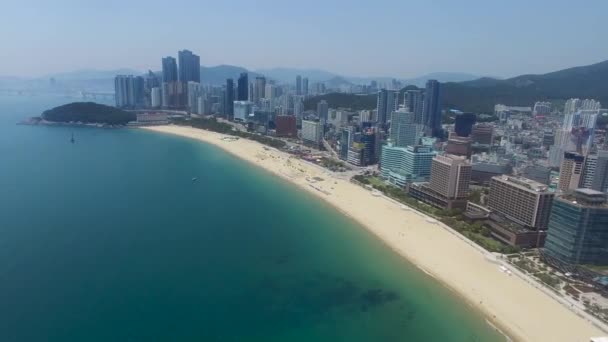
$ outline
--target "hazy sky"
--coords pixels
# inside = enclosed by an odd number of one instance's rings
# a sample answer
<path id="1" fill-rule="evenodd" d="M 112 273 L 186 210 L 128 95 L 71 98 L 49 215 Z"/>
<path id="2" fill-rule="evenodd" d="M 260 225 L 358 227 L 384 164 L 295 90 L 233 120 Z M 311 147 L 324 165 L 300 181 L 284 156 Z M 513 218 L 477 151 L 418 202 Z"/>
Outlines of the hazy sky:
<path id="1" fill-rule="evenodd" d="M 187 48 L 200 55 L 202 65 L 232 64 L 252 69 L 278 67 L 318 68 L 346 75 L 411 77 L 437 71 L 467 72 L 480 75 L 511 76 L 526 73 L 542 73 L 572 66 L 589 64 L 608 59 L 608 0 L 511 0 L 507 1 L 481 0 L 359 0 L 343 1 L 321 0 L 278 1 L 266 0 L 193 0 L 108 0 L 104 1 L 88 0 L 6 0 L 0 8 L 0 75 L 37 76 L 55 72 L 94 68 L 99 69 L 130 68 L 159 70 L 161 57 L 176 54 L 178 50 Z"/>

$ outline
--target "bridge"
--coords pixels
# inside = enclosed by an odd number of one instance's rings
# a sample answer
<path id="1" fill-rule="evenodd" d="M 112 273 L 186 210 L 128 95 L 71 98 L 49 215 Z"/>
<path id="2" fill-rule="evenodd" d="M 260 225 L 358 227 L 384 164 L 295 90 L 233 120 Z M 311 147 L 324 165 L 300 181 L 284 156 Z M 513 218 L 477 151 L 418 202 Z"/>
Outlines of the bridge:
<path id="1" fill-rule="evenodd" d="M 70 97 L 74 98 L 89 99 L 98 99 L 113 100 L 115 96 L 114 92 L 90 91 L 82 90 L 78 91 L 74 90 L 63 90 L 65 91 L 57 90 L 35 89 L 2 88 L 0 91 L 0 95 L 17 96 L 32 96 L 49 95 Z"/>

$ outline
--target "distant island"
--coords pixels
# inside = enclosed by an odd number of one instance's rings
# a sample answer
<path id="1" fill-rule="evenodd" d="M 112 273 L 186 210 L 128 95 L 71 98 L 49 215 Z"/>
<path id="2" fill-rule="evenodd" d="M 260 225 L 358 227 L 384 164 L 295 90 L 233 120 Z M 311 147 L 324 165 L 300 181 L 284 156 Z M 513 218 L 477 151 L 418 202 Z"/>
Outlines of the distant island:
<path id="1" fill-rule="evenodd" d="M 131 121 L 135 121 L 136 117 L 135 113 L 129 112 L 113 107 L 91 102 L 76 102 L 56 107 L 45 111 L 41 114 L 41 119 L 49 122 L 64 123 L 77 122 L 91 124 L 124 125 Z"/>
<path id="2" fill-rule="evenodd" d="M 33 117 L 20 122 L 20 124 L 39 125 L 61 125 L 65 124 L 76 125 L 113 126 L 123 126 L 132 121 L 136 121 L 136 114 L 132 112 L 128 112 L 114 107 L 91 102 L 74 102 L 44 111 L 39 117 Z"/>

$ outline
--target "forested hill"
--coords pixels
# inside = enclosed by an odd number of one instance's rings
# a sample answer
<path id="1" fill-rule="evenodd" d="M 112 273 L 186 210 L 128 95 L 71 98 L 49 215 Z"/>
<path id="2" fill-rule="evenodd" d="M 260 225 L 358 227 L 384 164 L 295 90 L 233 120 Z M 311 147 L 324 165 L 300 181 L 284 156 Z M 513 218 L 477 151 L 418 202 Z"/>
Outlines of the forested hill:
<path id="1" fill-rule="evenodd" d="M 44 111 L 41 116 L 44 120 L 55 122 L 72 122 L 95 123 L 99 123 L 113 125 L 123 125 L 131 121 L 137 120 L 134 113 L 125 111 L 117 108 L 91 102 L 75 102 Z"/>
<path id="2" fill-rule="evenodd" d="M 517 106 L 532 106 L 535 101 L 550 100 L 563 100 L 574 97 L 583 98 L 592 98 L 600 101 L 604 106 L 608 106 L 608 60 L 597 64 L 566 69 L 541 75 L 524 75 L 508 79 L 501 80 L 489 78 L 482 78 L 477 80 L 457 83 L 451 82 L 442 84 L 443 108 L 482 113 L 493 113 L 494 105 L 499 103 Z M 305 109 L 316 109 L 316 103 L 324 98 L 332 108 L 342 107 L 355 109 L 374 109 L 376 105 L 376 95 L 332 94 L 327 94 L 307 99 L 305 103 Z"/>

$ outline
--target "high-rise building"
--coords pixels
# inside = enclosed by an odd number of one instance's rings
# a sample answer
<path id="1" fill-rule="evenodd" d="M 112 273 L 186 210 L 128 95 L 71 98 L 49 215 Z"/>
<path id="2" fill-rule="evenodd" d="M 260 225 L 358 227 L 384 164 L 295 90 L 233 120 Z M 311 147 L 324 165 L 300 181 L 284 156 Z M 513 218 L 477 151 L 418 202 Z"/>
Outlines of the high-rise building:
<path id="1" fill-rule="evenodd" d="M 591 184 L 591 189 L 603 192 L 608 194 L 608 151 L 602 150 L 603 151 L 598 151 L 593 180 Z"/>
<path id="2" fill-rule="evenodd" d="M 151 89 L 151 107 L 154 108 L 160 108 L 162 105 L 162 95 L 161 88 L 159 87 L 155 87 Z"/>
<path id="3" fill-rule="evenodd" d="M 339 143 L 339 157 L 343 160 L 347 160 L 348 156 L 348 152 L 353 142 L 354 138 L 354 127 L 351 126 L 342 128 Z"/>
<path id="4" fill-rule="evenodd" d="M 265 98 L 272 101 L 276 96 L 276 86 L 273 84 L 266 84 L 265 89 Z"/>
<path id="5" fill-rule="evenodd" d="M 608 204 L 606 200 L 606 194 L 592 189 L 578 189 L 558 197 L 554 200 L 549 221 L 548 234 L 545 245 L 545 254 L 567 264 L 587 264 L 606 265 L 608 261 L 608 214 Z"/>
<path id="6" fill-rule="evenodd" d="M 299 75 L 297 75 L 296 78 L 296 95 L 303 95 L 302 90 L 302 77 Z"/>
<path id="7" fill-rule="evenodd" d="M 584 168 L 585 158 L 583 155 L 573 152 L 565 152 L 560 168 L 560 173 L 559 178 L 558 189 L 562 191 L 566 191 L 573 190 L 577 189 L 581 187 L 582 179 Z"/>
<path id="8" fill-rule="evenodd" d="M 432 159 L 431 176 L 429 187 L 437 193 L 447 198 L 451 199 L 466 198 L 469 193 L 469 186 L 472 167 L 470 163 L 465 157 L 450 155 L 437 155 Z"/>
<path id="9" fill-rule="evenodd" d="M 297 119 L 298 118 L 302 118 L 304 110 L 304 105 L 302 100 L 301 97 L 296 97 L 294 100 L 294 110 L 293 112 Z"/>
<path id="10" fill-rule="evenodd" d="M 116 107 L 121 108 L 125 108 L 134 106 L 134 90 L 133 75 L 117 75 L 114 80 L 115 95 Z"/>
<path id="11" fill-rule="evenodd" d="M 381 176 L 388 183 L 400 187 L 405 187 L 408 183 L 415 182 L 424 182 L 428 181 L 430 177 L 432 160 L 436 154 L 431 147 L 425 146 L 417 146 L 399 147 L 390 142 L 382 147 L 381 160 L 380 164 Z"/>
<path id="12" fill-rule="evenodd" d="M 441 114 L 442 100 L 440 83 L 436 80 L 428 80 L 426 86 L 424 101 L 423 119 L 426 127 L 427 134 L 433 137 L 443 138 L 443 132 L 441 126 Z"/>
<path id="13" fill-rule="evenodd" d="M 234 83 L 232 78 L 228 78 L 226 81 L 226 85 L 224 102 L 224 116 L 228 119 L 232 119 L 234 115 Z"/>
<path id="14" fill-rule="evenodd" d="M 319 118 L 322 122 L 327 122 L 328 118 L 328 104 L 325 100 L 321 100 L 317 105 L 317 114 Z"/>
<path id="15" fill-rule="evenodd" d="M 484 123 L 480 123 L 473 126 L 471 132 L 471 137 L 473 142 L 480 144 L 493 145 L 493 139 L 494 127 L 490 124 Z"/>
<path id="16" fill-rule="evenodd" d="M 488 204 L 489 209 L 528 229 L 535 230 L 546 230 L 548 226 L 549 216 L 554 196 L 553 192 L 549 191 L 548 186 L 526 178 L 512 176 L 503 175 L 493 177 L 490 183 L 490 190 Z"/>
<path id="17" fill-rule="evenodd" d="M 311 144 L 318 147 L 321 142 L 322 136 L 322 127 L 320 122 L 316 121 L 306 120 L 302 120 L 301 139 L 306 143 Z"/>
<path id="18" fill-rule="evenodd" d="M 420 125 L 424 125 L 423 118 L 423 112 L 424 98 L 422 90 L 407 90 L 404 94 L 404 106 L 408 112 L 414 113 L 415 119 L 415 123 Z"/>
<path id="19" fill-rule="evenodd" d="M 188 50 L 183 50 L 178 52 L 179 68 L 179 81 L 187 84 L 187 83 L 191 81 L 195 82 L 200 83 L 200 57 Z"/>
<path id="20" fill-rule="evenodd" d="M 289 137 L 293 138 L 297 137 L 297 128 L 296 123 L 297 125 L 296 117 L 292 115 L 279 115 L 275 117 L 276 132 L 276 136 L 281 137 Z"/>
<path id="21" fill-rule="evenodd" d="M 309 79 L 307 78 L 303 78 L 302 81 L 302 95 L 306 95 L 305 96 L 309 94 Z"/>
<path id="22" fill-rule="evenodd" d="M 257 104 L 259 104 L 261 99 L 265 98 L 266 82 L 266 78 L 262 76 L 257 76 L 255 80 L 253 96 L 253 102 Z"/>
<path id="23" fill-rule="evenodd" d="M 409 185 L 408 192 L 411 196 L 419 200 L 441 209 L 453 209 L 457 208 L 463 210 L 466 208 L 469 185 L 471 180 L 472 166 L 470 162 L 464 157 L 451 155 L 437 155 L 432 159 L 430 182 L 414 182 Z"/>
<path id="24" fill-rule="evenodd" d="M 398 109 L 398 92 L 392 90 L 382 89 L 378 92 L 377 103 L 377 121 L 379 125 L 384 126 L 386 125 L 390 114 Z"/>
<path id="25" fill-rule="evenodd" d="M 241 73 L 238 79 L 237 86 L 237 101 L 248 101 L 249 97 L 249 89 L 248 72 L 243 72 L 245 73 Z"/>
<path id="26" fill-rule="evenodd" d="M 187 84 L 187 101 L 188 107 L 191 112 L 197 112 L 198 104 L 198 100 L 202 95 L 202 89 L 200 83 L 199 83 L 192 81 L 188 81 Z"/>
<path id="27" fill-rule="evenodd" d="M 467 158 L 471 158 L 472 152 L 472 143 L 471 138 L 455 136 L 449 138 L 445 147 L 445 152 L 452 155 L 463 156 Z"/>
<path id="28" fill-rule="evenodd" d="M 458 136 L 463 137 L 469 137 L 472 132 L 473 126 L 476 122 L 476 118 L 477 118 L 475 113 L 461 113 L 456 115 L 455 120 L 454 131 Z"/>
<path id="29" fill-rule="evenodd" d="M 409 112 L 402 108 L 391 113 L 390 133 L 389 136 L 394 146 L 401 147 L 413 146 L 418 144 L 420 136 L 422 135 L 421 126 L 415 123 L 415 113 Z"/>
<path id="30" fill-rule="evenodd" d="M 175 58 L 169 56 L 162 59 L 162 81 L 166 83 L 174 82 L 178 81 L 177 63 L 176 62 Z"/>
<path id="31" fill-rule="evenodd" d="M 248 101 L 234 101 L 234 120 L 244 122 L 246 122 L 249 115 L 253 113 L 253 103 Z"/>
<path id="32" fill-rule="evenodd" d="M 132 108 L 143 107 L 144 101 L 144 79 L 140 76 L 135 77 L 132 75 L 117 75 L 114 80 L 115 94 L 116 107 L 123 108 Z"/>

